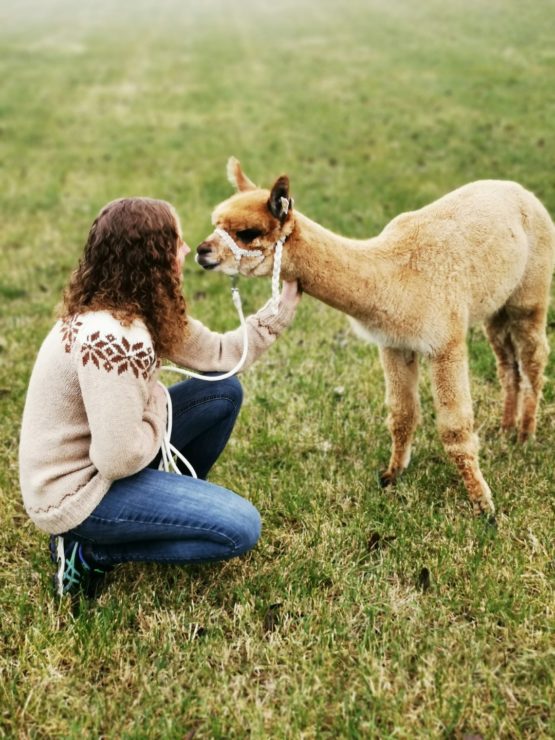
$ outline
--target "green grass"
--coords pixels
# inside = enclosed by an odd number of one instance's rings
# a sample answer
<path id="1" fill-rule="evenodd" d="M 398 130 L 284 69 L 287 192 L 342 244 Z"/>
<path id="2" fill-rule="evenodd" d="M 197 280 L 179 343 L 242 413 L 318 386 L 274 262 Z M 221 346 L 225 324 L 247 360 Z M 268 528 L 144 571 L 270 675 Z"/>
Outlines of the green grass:
<path id="1" fill-rule="evenodd" d="M 186 237 L 194 246 L 210 231 L 209 210 L 231 192 L 223 171 L 229 154 L 238 155 L 251 178 L 268 186 L 281 171 L 289 173 L 298 209 L 332 229 L 358 237 L 374 235 L 401 210 L 413 209 L 468 181 L 484 177 L 514 179 L 535 191 L 554 215 L 555 52 L 553 45 L 554 1 L 479 0 L 374 0 L 190 1 L 167 0 L 131 2 L 48 0 L 13 3 L 1 0 L 0 186 L 0 566 L 1 580 L 0 735 L 7 737 L 254 737 L 301 738 L 370 737 L 549 737 L 554 735 L 553 513 L 555 428 L 554 363 L 549 365 L 538 435 L 534 444 L 520 448 L 497 433 L 500 397 L 492 354 L 479 329 L 471 333 L 470 350 L 476 419 L 482 442 L 481 462 L 499 510 L 497 532 L 472 517 L 465 492 L 435 435 L 429 386 L 423 382 L 423 418 L 410 470 L 394 492 L 379 490 L 376 474 L 389 455 L 378 353 L 349 335 L 344 317 L 305 297 L 294 325 L 243 379 L 247 397 L 237 430 L 212 479 L 248 496 L 262 512 L 264 531 L 259 546 L 245 559 L 196 568 L 122 566 L 97 604 L 57 605 L 50 597 L 46 538 L 26 519 L 18 489 L 17 442 L 21 411 L 33 361 L 96 211 L 114 196 L 142 194 L 169 199 L 180 212 Z M 191 263 L 184 276 L 190 311 L 217 331 L 236 324 L 225 278 L 202 273 Z M 244 302 L 253 311 L 270 295 L 269 282 L 251 281 L 242 283 Z"/>

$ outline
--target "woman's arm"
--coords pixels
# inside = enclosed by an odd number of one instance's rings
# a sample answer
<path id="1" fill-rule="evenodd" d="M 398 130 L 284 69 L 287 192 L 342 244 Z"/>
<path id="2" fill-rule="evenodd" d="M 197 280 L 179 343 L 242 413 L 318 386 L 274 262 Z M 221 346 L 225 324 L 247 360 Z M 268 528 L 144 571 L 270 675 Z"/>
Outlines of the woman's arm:
<path id="1" fill-rule="evenodd" d="M 119 331 L 113 330 L 109 332 L 96 331 L 77 343 L 73 350 L 91 437 L 89 455 L 93 464 L 105 479 L 114 480 L 134 474 L 150 463 L 159 450 L 166 422 L 166 398 L 163 390 L 156 382 L 155 356 L 148 333 L 143 331 L 142 341 L 137 341 L 137 336 L 126 336 L 125 329 L 118 327 Z"/>
<path id="2" fill-rule="evenodd" d="M 178 364 L 195 370 L 225 372 L 231 369 L 238 363 L 243 351 L 244 332 L 241 327 L 223 334 L 211 331 L 198 320 L 188 318 L 187 332 L 180 347 L 168 359 Z M 259 311 L 246 319 L 249 348 L 246 360 L 241 369 L 245 369 L 257 359 L 276 339 L 292 321 L 301 295 L 296 281 L 292 282 L 284 282 L 279 304 L 278 313 L 274 314 L 269 302 Z"/>

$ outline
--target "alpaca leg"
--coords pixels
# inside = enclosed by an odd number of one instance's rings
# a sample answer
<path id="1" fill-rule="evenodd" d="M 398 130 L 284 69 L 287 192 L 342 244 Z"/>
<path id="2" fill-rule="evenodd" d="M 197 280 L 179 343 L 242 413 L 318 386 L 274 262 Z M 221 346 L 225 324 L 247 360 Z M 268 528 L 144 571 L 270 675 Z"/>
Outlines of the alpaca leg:
<path id="1" fill-rule="evenodd" d="M 462 340 L 444 354 L 437 356 L 431 360 L 431 380 L 436 408 L 438 429 L 445 449 L 461 475 L 476 514 L 485 512 L 494 513 L 494 508 L 489 487 L 480 471 L 478 459 L 478 439 L 473 430 L 473 414 L 468 371 L 466 344 Z"/>
<path id="2" fill-rule="evenodd" d="M 549 353 L 549 347 L 545 331 L 546 319 L 546 312 L 544 308 L 540 308 L 527 312 L 526 316 L 514 317 L 511 324 L 511 335 L 517 351 L 522 379 L 521 384 L 522 390 L 521 395 L 519 431 L 519 441 L 524 442 L 535 434 L 537 419 L 537 411 L 544 380 L 544 372 Z"/>
<path id="3" fill-rule="evenodd" d="M 503 431 L 508 431 L 516 427 L 518 408 L 519 404 L 520 374 L 516 351 L 511 336 L 509 318 L 505 308 L 498 312 L 485 323 L 486 334 L 496 355 L 497 371 L 504 395 L 504 403 L 501 427 Z"/>
<path id="4" fill-rule="evenodd" d="M 412 437 L 420 418 L 418 390 L 418 358 L 414 352 L 382 347 L 379 352 L 385 377 L 386 393 L 386 403 L 389 409 L 388 420 L 388 427 L 391 435 L 392 445 L 391 457 L 388 468 L 380 475 L 380 482 L 384 487 L 395 482 L 396 477 L 408 466 L 410 460 Z"/>

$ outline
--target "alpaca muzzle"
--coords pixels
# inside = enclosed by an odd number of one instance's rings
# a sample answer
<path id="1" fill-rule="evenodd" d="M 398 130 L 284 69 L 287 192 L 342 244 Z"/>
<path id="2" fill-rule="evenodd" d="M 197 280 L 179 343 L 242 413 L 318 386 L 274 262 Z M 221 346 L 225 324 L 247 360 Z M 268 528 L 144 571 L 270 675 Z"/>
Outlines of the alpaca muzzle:
<path id="1" fill-rule="evenodd" d="M 239 272 L 240 261 L 244 257 L 248 258 L 259 257 L 259 262 L 255 267 L 265 260 L 264 252 L 258 249 L 245 249 L 239 246 L 228 232 L 221 228 L 216 228 L 214 234 L 219 237 L 232 253 L 236 264 L 236 270 L 225 270 L 230 276 Z M 288 235 L 280 237 L 273 246 L 272 297 L 272 309 L 274 314 L 278 314 L 281 266 L 283 247 Z M 217 268 L 222 262 L 209 257 L 212 253 L 212 247 L 208 239 L 197 247 L 196 261 L 203 268 L 208 270 Z"/>
<path id="2" fill-rule="evenodd" d="M 210 270 L 215 269 L 221 262 L 212 256 L 212 246 L 206 241 L 198 245 L 196 251 L 195 260 L 203 269 Z"/>

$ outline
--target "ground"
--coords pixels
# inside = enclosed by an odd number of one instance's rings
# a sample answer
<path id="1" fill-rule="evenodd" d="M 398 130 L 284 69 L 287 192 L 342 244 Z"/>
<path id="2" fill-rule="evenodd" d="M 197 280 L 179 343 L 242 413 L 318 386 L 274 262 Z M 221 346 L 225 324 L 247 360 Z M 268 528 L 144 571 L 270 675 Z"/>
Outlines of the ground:
<path id="1" fill-rule="evenodd" d="M 151 0 L 132 2 L 49 0 L 11 4 L 0 2 L 0 48 L 4 65 L 0 93 L 0 430 L 1 574 L 0 736 L 11 737 L 402 737 L 551 737 L 555 732 L 553 712 L 553 513 L 555 425 L 554 355 L 549 363 L 537 439 L 523 448 L 498 432 L 501 400 L 492 354 L 478 326 L 469 339 L 476 421 L 482 444 L 481 462 L 498 510 L 498 530 L 472 517 L 466 493 L 437 441 L 428 382 L 423 382 L 423 416 L 410 469 L 395 490 L 380 490 L 377 475 L 388 458 L 383 382 L 376 350 L 350 335 L 345 317 L 306 296 L 293 326 L 244 378 L 245 404 L 234 436 L 212 479 L 247 496 L 260 509 L 265 527 L 259 546 L 243 560 L 196 568 L 125 566 L 116 570 L 99 602 L 57 605 L 51 598 L 46 537 L 28 521 L 20 501 L 17 464 L 18 429 L 32 363 L 97 210 L 114 196 L 147 194 L 176 204 L 187 240 L 194 246 L 210 232 L 210 209 L 232 192 L 224 172 L 228 156 L 236 155 L 253 181 L 266 186 L 286 171 L 298 209 L 327 227 L 357 237 L 374 235 L 398 212 L 419 207 L 465 182 L 485 177 L 517 180 L 535 192 L 555 215 L 553 176 L 555 99 L 552 0 L 538 0 L 524 10 L 517 0 L 413 3 L 409 0 L 258 2 Z M 189 312 L 219 331 L 237 324 L 225 277 L 203 273 L 190 261 L 184 276 Z M 257 309 L 270 295 L 269 281 L 241 281 L 246 309 Z M 549 340 L 553 348 L 555 313 L 550 310 Z"/>

